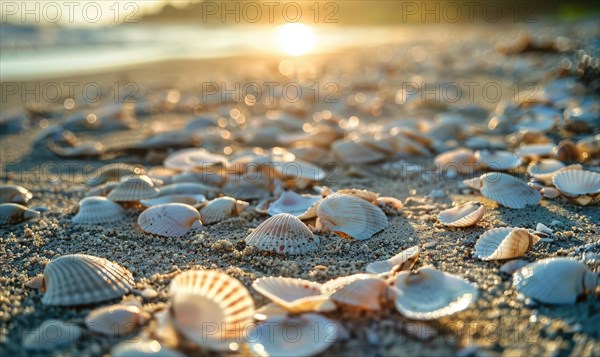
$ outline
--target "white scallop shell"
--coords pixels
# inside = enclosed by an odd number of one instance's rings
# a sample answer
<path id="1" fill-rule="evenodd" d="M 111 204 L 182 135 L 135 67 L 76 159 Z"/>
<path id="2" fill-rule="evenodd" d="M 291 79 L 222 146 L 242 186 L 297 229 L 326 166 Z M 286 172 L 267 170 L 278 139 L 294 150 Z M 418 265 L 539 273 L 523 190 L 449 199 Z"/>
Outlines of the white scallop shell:
<path id="1" fill-rule="evenodd" d="M 375 274 L 393 274 L 399 272 L 399 271 L 410 270 L 416 262 L 420 253 L 420 249 L 417 245 L 404 250 L 387 260 L 377 261 L 367 264 L 365 269 L 368 273 Z"/>
<path id="2" fill-rule="evenodd" d="M 131 272 L 117 264 L 100 257 L 82 254 L 63 255 L 51 261 L 44 269 L 44 281 L 42 303 L 48 305 L 68 306 L 90 304 L 115 299 L 130 292 L 134 282 Z"/>
<path id="3" fill-rule="evenodd" d="M 321 284 L 301 279 L 281 277 L 266 277 L 255 280 L 252 285 L 254 289 L 262 295 L 268 298 L 274 303 L 291 313 L 316 312 L 333 311 L 336 307 L 329 297 L 321 295 Z"/>
<path id="4" fill-rule="evenodd" d="M 206 203 L 200 210 L 201 222 L 206 225 L 220 222 L 224 220 L 238 215 L 248 206 L 247 202 L 237 200 L 234 198 L 225 196 L 223 197 L 216 198 Z"/>
<path id="5" fill-rule="evenodd" d="M 466 174 L 470 174 L 479 170 L 480 166 L 476 157 L 472 150 L 461 148 L 459 149 L 451 150 L 443 153 L 435 157 L 434 162 L 436 165 L 436 169 L 443 173 L 451 174 L 449 173 L 455 173 L 463 175 Z"/>
<path id="6" fill-rule="evenodd" d="M 571 304 L 576 302 L 578 297 L 583 294 L 593 292 L 600 283 L 600 278 L 598 274 L 587 269 L 586 265 L 581 262 L 566 258 L 547 258 L 530 264 L 516 271 L 513 275 L 513 283 L 516 289 L 526 296 L 537 300 L 544 303 L 557 304 Z"/>
<path id="7" fill-rule="evenodd" d="M 159 196 L 164 196 L 180 194 L 193 195 L 203 195 L 209 198 L 215 197 L 219 192 L 218 188 L 200 183 L 184 182 L 166 185 L 161 187 L 160 190 Z"/>
<path id="8" fill-rule="evenodd" d="M 521 161 L 519 157 L 508 151 L 500 150 L 482 150 L 475 152 L 475 156 L 483 168 L 487 168 L 492 170 L 496 170 L 505 171 L 517 168 L 521 163 Z"/>
<path id="9" fill-rule="evenodd" d="M 96 224 L 113 223 L 122 220 L 125 216 L 125 210 L 118 204 L 104 197 L 94 196 L 83 198 L 79 203 L 79 212 L 73 217 L 72 222 L 78 224 Z"/>
<path id="10" fill-rule="evenodd" d="M 319 205 L 317 209 L 317 228 L 352 237 L 359 240 L 363 240 L 371 238 L 373 234 L 377 233 L 387 227 L 389 223 L 387 218 L 381 209 L 374 205 L 362 199 L 356 197 L 345 195 L 334 194 L 325 198 Z"/>
<path id="11" fill-rule="evenodd" d="M 446 226 L 451 227 L 468 227 L 477 224 L 483 217 L 485 208 L 483 204 L 475 201 L 471 201 L 443 211 L 439 213 L 438 218 L 439 221 Z"/>
<path id="12" fill-rule="evenodd" d="M 80 337 L 82 333 L 82 329 L 77 325 L 68 323 L 58 320 L 47 320 L 34 330 L 24 334 L 23 342 L 22 343 L 25 350 L 32 351 L 53 351 L 59 348 L 75 343 Z"/>
<path id="13" fill-rule="evenodd" d="M 296 217 L 290 214 L 282 213 L 269 218 L 258 226 L 255 230 L 247 236 L 245 240 L 247 244 L 255 247 L 260 250 L 268 251 L 283 254 L 290 254 L 295 255 L 317 250 L 319 242 L 318 237 L 314 236 L 305 224 Z"/>
<path id="14" fill-rule="evenodd" d="M 0 225 L 14 224 L 26 221 L 33 218 L 37 217 L 41 214 L 39 212 L 29 209 L 26 207 L 19 204 L 13 203 L 4 203 L 0 205 Z"/>
<path id="15" fill-rule="evenodd" d="M 178 331 L 201 347 L 206 347 L 212 350 L 230 350 L 229 343 L 242 343 L 247 329 L 252 323 L 255 309 L 253 300 L 248 291 L 238 280 L 226 274 L 209 270 L 205 271 L 188 271 L 180 274 L 174 278 L 170 285 L 170 294 L 172 295 L 171 310 L 173 317 L 173 322 Z M 208 335 L 209 324 L 212 332 Z"/>
<path id="16" fill-rule="evenodd" d="M 280 196 L 280 197 L 269 206 L 267 213 L 272 216 L 281 213 L 288 213 L 297 217 L 304 216 L 311 207 L 317 202 L 321 200 L 321 196 L 300 195 L 290 190 L 285 190 Z M 316 213 L 316 206 L 315 211 Z"/>
<path id="17" fill-rule="evenodd" d="M 496 172 L 492 172 L 482 175 L 480 178 L 482 185 L 480 191 L 482 195 L 504 206 L 515 209 L 520 209 L 524 208 L 528 205 L 538 205 L 542 197 L 539 192 L 522 181 L 508 174 Z"/>
<path id="18" fill-rule="evenodd" d="M 161 357 L 185 357 L 185 355 L 177 351 L 173 350 L 161 345 L 159 341 L 153 340 L 139 339 L 139 338 L 134 341 L 128 341 L 122 342 L 114 346 L 110 351 L 110 355 L 114 357 L 142 357 L 146 356 Z"/>
<path id="19" fill-rule="evenodd" d="M 26 204 L 32 197 L 32 193 L 25 188 L 17 185 L 0 185 L 0 204 L 5 203 L 9 203 Z"/>
<path id="20" fill-rule="evenodd" d="M 185 204 L 175 203 L 170 203 L 150 207 L 140 214 L 138 218 L 138 224 L 145 232 L 155 234 L 166 237 L 180 237 L 184 235 L 191 229 L 200 226 L 200 215 L 194 207 Z"/>
<path id="21" fill-rule="evenodd" d="M 136 306 L 130 305 L 125 305 L 117 304 L 98 308 L 91 311 L 85 318 L 85 323 L 88 329 L 95 333 L 111 336 L 120 336 L 127 335 L 135 331 L 139 326 L 143 324 L 149 319 L 149 315 Z"/>
<path id="22" fill-rule="evenodd" d="M 348 164 L 366 164 L 380 161 L 386 158 L 386 154 L 372 148 L 359 142 L 339 140 L 332 144 L 331 149 L 333 152 L 339 159 Z"/>
<path id="23" fill-rule="evenodd" d="M 380 310 L 380 303 L 387 295 L 388 286 L 384 280 L 376 277 L 374 277 L 367 279 L 360 279 L 348 284 L 331 295 L 331 299 L 337 303 L 367 310 L 376 311 Z"/>
<path id="24" fill-rule="evenodd" d="M 196 208 L 200 206 L 206 202 L 206 196 L 199 194 L 176 194 L 172 195 L 167 195 L 153 198 L 149 199 L 140 200 L 141 204 L 147 207 L 170 203 L 179 203 L 186 204 L 192 206 Z"/>
<path id="25" fill-rule="evenodd" d="M 555 174 L 553 178 L 553 183 L 558 190 L 567 197 L 576 197 L 582 195 L 587 195 L 594 196 L 600 194 L 600 173 L 586 170 L 564 170 L 566 171 L 561 171 Z"/>
<path id="26" fill-rule="evenodd" d="M 396 309 L 405 317 L 417 320 L 431 320 L 450 315 L 465 309 L 478 298 L 478 288 L 476 284 L 471 283 L 460 277 L 425 266 L 414 273 L 408 272 L 400 272 L 395 281 L 394 291 L 396 296 L 395 301 Z"/>
<path id="27" fill-rule="evenodd" d="M 153 181 L 147 176 L 143 175 L 141 176 L 136 176 L 130 177 L 123 181 L 108 194 L 107 198 L 113 201 L 120 202 L 125 202 L 138 201 L 142 199 L 150 198 L 158 196 L 159 190 L 154 185 Z"/>
<path id="28" fill-rule="evenodd" d="M 551 183 L 552 178 L 557 171 L 565 167 L 564 163 L 558 160 L 552 159 L 543 159 L 538 161 L 532 161 L 528 166 L 527 171 L 530 176 L 535 179 L 540 180 L 547 184 Z"/>
<path id="29" fill-rule="evenodd" d="M 474 256 L 482 260 L 498 260 L 515 258 L 523 256 L 532 246 L 540 240 L 539 237 L 528 232 L 528 230 L 522 228 L 504 227 L 502 228 L 496 228 L 489 230 L 480 236 L 475 246 L 475 252 Z"/>

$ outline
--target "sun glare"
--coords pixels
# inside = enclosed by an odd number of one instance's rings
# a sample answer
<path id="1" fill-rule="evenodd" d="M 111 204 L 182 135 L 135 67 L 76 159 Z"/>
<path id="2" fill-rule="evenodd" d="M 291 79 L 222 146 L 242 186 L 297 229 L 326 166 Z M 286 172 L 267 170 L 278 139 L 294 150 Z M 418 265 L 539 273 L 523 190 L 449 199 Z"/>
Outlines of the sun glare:
<path id="1" fill-rule="evenodd" d="M 293 56 L 299 56 L 307 53 L 314 47 L 314 34 L 310 27 L 302 24 L 294 23 L 290 23 L 279 27 L 278 34 L 278 43 L 280 48 L 286 53 Z"/>

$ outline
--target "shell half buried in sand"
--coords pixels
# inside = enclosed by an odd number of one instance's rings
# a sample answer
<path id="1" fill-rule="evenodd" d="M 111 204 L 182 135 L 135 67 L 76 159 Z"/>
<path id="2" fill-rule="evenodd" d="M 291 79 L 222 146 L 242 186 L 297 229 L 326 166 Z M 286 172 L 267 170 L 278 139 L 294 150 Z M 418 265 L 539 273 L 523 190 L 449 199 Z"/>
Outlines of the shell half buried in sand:
<path id="1" fill-rule="evenodd" d="M 317 202 L 321 200 L 321 196 L 305 195 L 301 195 L 291 190 L 287 190 L 282 193 L 278 199 L 271 203 L 267 211 L 268 214 L 272 216 L 281 213 L 288 213 L 298 217 L 305 215 L 310 208 Z"/>
<path id="2" fill-rule="evenodd" d="M 124 219 L 126 212 L 120 205 L 104 197 L 94 196 L 83 198 L 79 203 L 79 212 L 73 217 L 72 222 L 78 224 L 97 224 L 112 223 L 120 221 Z"/>
<path id="3" fill-rule="evenodd" d="M 40 213 L 34 210 L 28 208 L 19 204 L 13 203 L 5 203 L 0 205 L 0 225 L 17 224 L 39 216 L 40 216 Z"/>
<path id="4" fill-rule="evenodd" d="M 108 194 L 107 198 L 113 201 L 120 202 L 136 202 L 142 199 L 151 198 L 158 196 L 159 192 L 158 188 L 154 187 L 153 181 L 148 176 L 143 175 L 137 176 L 129 177 L 123 181 Z"/>
<path id="5" fill-rule="evenodd" d="M 318 237 L 314 236 L 305 224 L 296 217 L 290 214 L 282 213 L 269 218 L 262 223 L 245 238 L 247 244 L 255 247 L 260 250 L 283 254 L 298 255 L 317 250 L 319 242 Z"/>
<path id="6" fill-rule="evenodd" d="M 138 224 L 145 232 L 167 237 L 180 237 L 186 234 L 190 229 L 201 227 L 200 216 L 199 212 L 193 207 L 185 204 L 175 203 L 170 203 L 150 207 L 140 214 L 138 218 Z"/>
<path id="7" fill-rule="evenodd" d="M 330 298 L 321 294 L 321 284 L 301 279 L 281 277 L 266 277 L 255 280 L 251 286 L 262 295 L 268 298 L 274 303 L 281 307 L 290 313 L 317 312 L 323 312 L 335 310 L 336 306 Z"/>
<path id="8" fill-rule="evenodd" d="M 524 208 L 528 205 L 538 205 L 541 199 L 541 194 L 536 190 L 517 178 L 505 173 L 494 172 L 485 174 L 480 177 L 481 186 L 480 191 L 482 195 L 504 206 L 515 209 L 520 209 Z"/>
<path id="9" fill-rule="evenodd" d="M 581 205 L 586 205 L 594 201 L 597 201 L 600 196 L 600 173 L 586 170 L 562 170 L 554 175 L 553 179 L 553 183 L 558 190 L 565 196 L 573 200 Z"/>
<path id="10" fill-rule="evenodd" d="M 475 257 L 484 260 L 497 260 L 510 259 L 520 257 L 527 253 L 532 246 L 540 240 L 539 236 L 529 233 L 528 230 L 522 228 L 504 227 L 502 228 L 495 228 L 488 231 L 481 235 L 475 246 Z"/>
<path id="11" fill-rule="evenodd" d="M 237 216 L 242 213 L 245 208 L 249 205 L 247 202 L 234 199 L 233 197 L 223 197 L 216 198 L 206 203 L 200 210 L 201 222 L 206 225 L 220 222 L 229 218 Z"/>
<path id="12" fill-rule="evenodd" d="M 328 231 L 360 240 L 365 240 L 370 238 L 376 233 L 387 227 L 389 223 L 387 218 L 381 209 L 375 205 L 357 197 L 341 194 L 334 194 L 325 198 L 319 205 L 317 209 L 317 228 L 323 231 Z"/>
<path id="13" fill-rule="evenodd" d="M 365 269 L 368 273 L 374 274 L 391 275 L 401 271 L 412 269 L 418 258 L 421 249 L 416 245 L 405 250 L 386 260 L 372 262 L 368 264 Z"/>
<path id="14" fill-rule="evenodd" d="M 468 227 L 477 224 L 483 217 L 485 208 L 483 204 L 475 201 L 472 201 L 465 203 L 443 211 L 439 213 L 438 218 L 439 221 L 446 226 L 451 227 Z"/>

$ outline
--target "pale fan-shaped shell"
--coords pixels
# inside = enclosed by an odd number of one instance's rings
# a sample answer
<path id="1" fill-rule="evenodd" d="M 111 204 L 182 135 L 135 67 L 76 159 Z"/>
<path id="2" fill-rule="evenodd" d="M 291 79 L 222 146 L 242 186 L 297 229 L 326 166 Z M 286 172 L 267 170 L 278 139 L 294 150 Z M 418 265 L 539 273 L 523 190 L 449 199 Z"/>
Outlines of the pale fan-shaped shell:
<path id="1" fill-rule="evenodd" d="M 396 296 L 395 305 L 397 310 L 405 317 L 417 320 L 431 320 L 450 315 L 465 309 L 478 298 L 478 286 L 457 276 L 437 270 L 432 267 L 425 267 L 420 269 L 416 273 L 406 272 L 400 272 L 395 281 L 394 291 Z"/>
<path id="2" fill-rule="evenodd" d="M 372 262 L 367 265 L 365 269 L 368 273 L 375 274 L 393 274 L 399 272 L 399 271 L 410 270 L 416 262 L 420 252 L 420 248 L 416 245 L 405 250 L 386 260 Z"/>
<path id="3" fill-rule="evenodd" d="M 238 215 L 248 206 L 247 202 L 237 200 L 234 198 L 225 196 L 214 199 L 206 203 L 200 210 L 201 222 L 206 225 L 220 222 L 224 220 Z"/>
<path id="4" fill-rule="evenodd" d="M 594 196 L 600 194 L 600 173 L 586 170 L 567 170 L 565 171 L 561 171 L 555 174 L 553 178 L 553 183 L 560 192 L 566 196 L 571 197 L 575 197 L 581 195 L 589 195 Z"/>
<path id="5" fill-rule="evenodd" d="M 39 216 L 41 214 L 38 212 L 27 208 L 27 207 L 14 203 L 4 203 L 0 205 L 0 225 L 13 224 L 20 223 Z"/>
<path id="6" fill-rule="evenodd" d="M 367 279 L 373 278 L 373 275 L 369 274 L 365 274 L 359 273 L 360 274 L 355 274 L 347 276 L 338 277 L 330 280 L 321 285 L 321 292 L 323 295 L 330 296 L 344 287 L 353 282 L 358 280 Z"/>
<path id="7" fill-rule="evenodd" d="M 272 356 L 285 357 L 308 357 L 316 355 L 324 351 L 328 348 L 338 339 L 339 327 L 335 322 L 317 314 L 308 313 L 295 317 L 276 316 L 266 320 L 264 323 L 254 326 L 249 332 L 248 336 L 249 346 L 253 353 L 262 357 Z M 292 332 L 288 331 L 293 331 L 295 338 L 290 338 Z"/>
<path id="8" fill-rule="evenodd" d="M 125 202 L 138 201 L 142 199 L 150 198 L 158 196 L 159 192 L 152 181 L 148 176 L 143 175 L 141 176 L 136 176 L 128 178 L 122 182 L 108 194 L 107 198 L 113 201 L 120 202 Z"/>
<path id="9" fill-rule="evenodd" d="M 334 194 L 325 198 L 319 205 L 317 209 L 317 228 L 343 234 L 359 240 L 369 239 L 374 234 L 382 230 L 389 225 L 388 219 L 380 208 L 360 198 L 346 195 Z"/>
<path id="10" fill-rule="evenodd" d="M 371 277 L 373 278 L 357 280 L 345 286 L 331 295 L 331 299 L 337 303 L 339 303 L 367 310 L 375 311 L 380 310 L 380 301 L 385 298 L 388 287 L 385 281 L 375 277 Z"/>
<path id="11" fill-rule="evenodd" d="M 339 159 L 348 164 L 366 164 L 380 161 L 386 158 L 386 154 L 385 154 L 359 142 L 339 140 L 332 144 L 331 149 L 333 152 Z"/>
<path id="12" fill-rule="evenodd" d="M 454 172 L 462 175 L 465 174 L 470 174 L 479 170 L 480 169 L 478 161 L 472 150 L 461 148 L 445 152 L 435 157 L 434 162 L 436 165 L 437 170 L 443 173 L 449 172 Z"/>
<path id="13" fill-rule="evenodd" d="M 32 193 L 25 188 L 17 185 L 0 185 L 0 204 L 6 203 L 10 203 L 25 204 L 32 198 Z"/>
<path id="14" fill-rule="evenodd" d="M 335 304 L 326 296 L 321 295 L 321 285 L 317 283 L 301 279 L 278 277 L 266 277 L 255 280 L 252 286 L 258 292 L 286 310 L 291 313 L 314 312 L 320 312 L 331 311 L 336 308 Z"/>
<path id="15" fill-rule="evenodd" d="M 538 161 L 533 161 L 528 165 L 527 172 L 531 177 L 542 181 L 546 184 L 550 184 L 555 173 L 559 170 L 566 166 L 560 160 L 550 159 L 543 159 Z"/>
<path id="16" fill-rule="evenodd" d="M 88 329 L 95 333 L 111 336 L 120 336 L 127 335 L 135 331 L 138 327 L 149 319 L 149 316 L 138 307 L 131 305 L 125 305 L 117 304 L 98 308 L 90 312 L 85 319 L 85 323 Z"/>
<path id="17" fill-rule="evenodd" d="M 475 201 L 472 201 L 465 203 L 443 211 L 439 213 L 438 218 L 439 221 L 446 226 L 451 227 L 468 227 L 477 224 L 482 218 L 484 214 L 484 205 Z"/>
<path id="18" fill-rule="evenodd" d="M 100 224 L 116 222 L 122 220 L 125 216 L 125 210 L 116 203 L 104 197 L 94 196 L 83 198 L 79 203 L 79 212 L 73 217 L 72 222 L 78 224 Z"/>
<path id="19" fill-rule="evenodd" d="M 290 190 L 285 190 L 280 196 L 280 197 L 269 206 L 267 213 L 272 216 L 281 213 L 288 213 L 298 217 L 304 216 L 311 207 L 317 202 L 321 200 L 321 196 L 300 195 Z M 316 213 L 316 206 L 315 211 Z"/>
<path id="20" fill-rule="evenodd" d="M 142 357 L 146 356 L 161 357 L 185 357 L 185 355 L 177 351 L 173 350 L 161 345 L 159 341 L 153 340 L 138 339 L 134 341 L 128 341 L 122 342 L 114 346 L 110 351 L 110 355 L 114 357 Z"/>
<path id="21" fill-rule="evenodd" d="M 174 324 L 180 333 L 201 347 L 205 346 L 213 350 L 228 350 L 230 343 L 235 342 L 240 344 L 245 336 L 244 333 L 253 321 L 253 317 L 255 309 L 253 300 L 248 291 L 238 280 L 226 274 L 215 271 L 188 271 L 176 276 L 170 284 L 170 294 L 172 295 L 171 308 Z M 208 324 L 215 329 L 211 335 L 207 333 Z"/>
<path id="22" fill-rule="evenodd" d="M 44 270 L 44 285 L 45 293 L 41 300 L 43 304 L 48 305 L 68 306 L 90 304 L 118 298 L 130 291 L 134 282 L 132 275 L 128 270 L 115 263 L 99 257 L 82 254 L 74 254 L 72 255 L 65 255 L 51 261 Z"/>
<path id="23" fill-rule="evenodd" d="M 169 195 L 157 197 L 149 199 L 140 200 L 141 204 L 147 207 L 170 203 L 180 203 L 189 205 L 194 207 L 198 207 L 207 201 L 205 196 L 200 194 L 175 194 L 173 195 Z"/>
<path id="24" fill-rule="evenodd" d="M 520 209 L 524 208 L 528 205 L 538 205 L 541 199 L 541 194 L 536 190 L 517 178 L 507 174 L 495 172 L 485 174 L 480 177 L 482 184 L 480 191 L 482 195 L 504 206 L 515 209 Z"/>
<path id="25" fill-rule="evenodd" d="M 482 150 L 475 152 L 475 156 L 483 168 L 488 168 L 492 170 L 496 170 L 505 171 L 517 168 L 521 163 L 521 161 L 519 157 L 508 151 L 501 150 L 497 151 Z"/>
<path id="26" fill-rule="evenodd" d="M 268 251 L 283 254 L 290 254 L 295 255 L 317 250 L 319 242 L 318 237 L 314 236 L 305 224 L 296 217 L 290 214 L 282 213 L 269 218 L 258 226 L 245 240 L 247 244 L 255 247 L 260 250 Z"/>
<path id="27" fill-rule="evenodd" d="M 59 320 L 47 320 L 34 330 L 24 334 L 23 342 L 22 343 L 25 350 L 36 351 L 53 351 L 61 347 L 75 343 L 80 337 L 82 333 L 82 329 L 78 326 L 74 324 L 70 324 Z"/>
<path id="28" fill-rule="evenodd" d="M 104 165 L 97 169 L 95 173 L 87 175 L 86 183 L 90 186 L 96 186 L 104 183 L 110 181 L 120 181 L 124 177 L 132 176 L 145 175 L 146 171 L 143 167 L 124 163 L 114 163 L 110 164 Z"/>
<path id="29" fill-rule="evenodd" d="M 530 264 L 516 271 L 513 275 L 513 284 L 518 291 L 529 297 L 544 303 L 557 304 L 571 304 L 577 301 L 578 296 L 589 292 L 593 292 L 600 283 L 600 279 L 598 274 L 588 270 L 585 264 L 581 262 L 566 258 L 546 258 Z"/>
<path id="30" fill-rule="evenodd" d="M 475 246 L 475 257 L 484 260 L 498 260 L 515 258 L 523 256 L 532 246 L 541 239 L 537 236 L 529 233 L 526 229 L 509 227 L 490 229 L 480 236 Z"/>
<path id="31" fill-rule="evenodd" d="M 145 232 L 155 234 L 166 237 L 180 237 L 186 234 L 191 228 L 199 226 L 200 215 L 194 207 L 185 204 L 173 203 L 169 203 L 150 207 L 140 214 L 138 218 L 138 224 Z"/>
<path id="32" fill-rule="evenodd" d="M 209 198 L 215 197 L 219 192 L 218 188 L 200 183 L 182 182 L 166 185 L 161 187 L 160 190 L 159 196 L 164 196 L 180 194 L 195 195 L 203 195 Z"/>

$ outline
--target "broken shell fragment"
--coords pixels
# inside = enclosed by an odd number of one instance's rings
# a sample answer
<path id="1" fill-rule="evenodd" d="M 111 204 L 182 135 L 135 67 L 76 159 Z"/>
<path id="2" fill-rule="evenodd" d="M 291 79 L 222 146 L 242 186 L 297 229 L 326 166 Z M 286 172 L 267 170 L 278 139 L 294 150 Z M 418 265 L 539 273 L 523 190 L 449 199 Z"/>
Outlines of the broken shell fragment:
<path id="1" fill-rule="evenodd" d="M 206 203 L 200 210 L 201 222 L 206 225 L 217 223 L 225 220 L 229 218 L 237 216 L 242 213 L 245 208 L 250 204 L 246 202 L 234 199 L 233 197 L 222 197 L 216 198 Z"/>
<path id="2" fill-rule="evenodd" d="M 79 212 L 73 217 L 72 222 L 78 224 L 100 224 L 116 222 L 122 220 L 125 216 L 125 210 L 116 203 L 104 197 L 96 196 L 83 198 L 79 203 Z"/>
<path id="3" fill-rule="evenodd" d="M 290 214 L 282 213 L 269 218 L 262 223 L 247 236 L 245 240 L 247 244 L 255 247 L 260 250 L 283 254 L 298 255 L 317 250 L 319 242 L 318 237 L 314 236 L 305 224 L 296 217 Z"/>
<path id="4" fill-rule="evenodd" d="M 283 308 L 290 313 L 317 312 L 323 312 L 335 310 L 336 306 L 329 297 L 321 294 L 321 284 L 301 279 L 281 277 L 266 277 L 255 280 L 251 286 L 262 295 L 268 298 L 274 303 Z"/>
<path id="5" fill-rule="evenodd" d="M 149 315 L 136 306 L 130 305 L 125 305 L 117 304 L 103 307 L 93 310 L 86 316 L 85 323 L 88 329 L 99 334 L 111 336 L 122 336 L 127 335 L 135 331 L 139 326 L 143 324 L 149 319 Z"/>
<path id="6" fill-rule="evenodd" d="M 515 258 L 523 256 L 532 246 L 540 240 L 540 237 L 530 233 L 527 229 L 520 228 L 504 227 L 502 228 L 495 228 L 488 231 L 481 235 L 475 246 L 475 254 L 474 256 L 482 260 L 498 260 Z"/>
<path id="7" fill-rule="evenodd" d="M 41 214 L 34 210 L 28 208 L 19 204 L 13 203 L 4 203 L 0 205 L 0 225 L 17 224 L 39 216 Z"/>
<path id="8" fill-rule="evenodd" d="M 152 198 L 158 196 L 159 192 L 152 181 L 148 176 L 142 175 L 140 176 L 135 176 L 127 178 L 116 187 L 108 194 L 107 198 L 116 202 L 134 202 L 142 200 L 140 199 Z"/>
<path id="9" fill-rule="evenodd" d="M 175 203 L 170 203 L 150 207 L 140 214 L 138 218 L 138 224 L 145 232 L 155 234 L 166 237 L 180 237 L 184 235 L 191 229 L 201 226 L 200 221 L 201 217 L 197 210 L 193 207 L 185 204 Z"/>
<path id="10" fill-rule="evenodd" d="M 476 224 L 480 221 L 484 214 L 484 205 L 475 201 L 472 201 L 465 203 L 443 211 L 439 213 L 438 218 L 439 221 L 446 226 L 451 227 L 468 227 Z"/>
<path id="11" fill-rule="evenodd" d="M 0 185 L 0 204 L 9 203 L 26 204 L 32 197 L 32 193 L 25 188 L 17 185 Z"/>
<path id="12" fill-rule="evenodd" d="M 341 194 L 334 194 L 325 198 L 319 205 L 317 209 L 317 228 L 326 231 L 334 232 L 343 236 L 348 236 L 360 240 L 370 239 L 376 233 L 387 227 L 389 223 L 387 218 L 381 209 L 374 205 L 360 198 Z"/>
<path id="13" fill-rule="evenodd" d="M 520 209 L 524 208 L 528 205 L 538 205 L 541 199 L 540 193 L 536 190 L 517 178 L 505 173 L 494 172 L 481 175 L 480 180 L 482 185 L 480 191 L 482 195 L 504 206 L 515 209 Z"/>
<path id="14" fill-rule="evenodd" d="M 418 258 L 421 249 L 416 245 L 405 250 L 386 260 L 378 261 L 367 264 L 365 269 L 368 273 L 375 274 L 393 275 L 398 272 L 412 269 Z"/>

